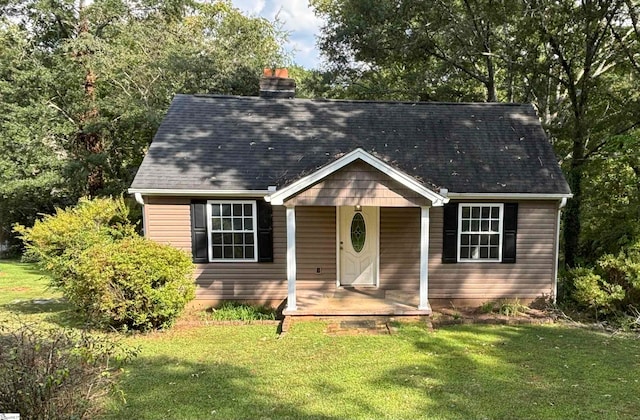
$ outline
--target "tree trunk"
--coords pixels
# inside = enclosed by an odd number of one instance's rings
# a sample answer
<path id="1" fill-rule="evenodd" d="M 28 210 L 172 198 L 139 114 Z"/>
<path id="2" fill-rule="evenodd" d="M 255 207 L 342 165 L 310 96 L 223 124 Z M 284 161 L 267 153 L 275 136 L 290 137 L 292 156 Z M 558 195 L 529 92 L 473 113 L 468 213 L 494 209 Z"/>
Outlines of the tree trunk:
<path id="1" fill-rule="evenodd" d="M 78 131 L 75 136 L 77 152 L 81 160 L 82 158 L 87 171 L 86 190 L 87 194 L 91 197 L 97 196 L 104 188 L 104 171 L 97 159 L 90 159 L 90 157 L 104 152 L 104 146 L 101 134 L 91 127 L 87 131 L 87 126 L 97 118 L 99 113 L 96 103 L 95 97 L 96 75 L 91 66 L 86 60 L 94 52 L 84 46 L 76 55 L 80 63 L 85 69 L 84 92 L 87 107 L 80 119 L 80 123 Z M 89 24 L 88 20 L 84 14 L 84 2 L 81 0 L 79 6 L 79 20 L 78 37 L 87 36 L 89 32 Z"/>
<path id="2" fill-rule="evenodd" d="M 564 247 L 565 265 L 569 268 L 575 267 L 579 254 L 579 237 L 581 229 L 580 215 L 581 213 L 581 201 L 582 197 L 581 184 L 583 176 L 583 168 L 585 156 L 585 136 L 583 131 L 581 118 L 577 116 L 575 133 L 573 144 L 573 153 L 571 165 L 568 175 L 568 182 L 574 197 L 568 201 L 564 215 Z"/>

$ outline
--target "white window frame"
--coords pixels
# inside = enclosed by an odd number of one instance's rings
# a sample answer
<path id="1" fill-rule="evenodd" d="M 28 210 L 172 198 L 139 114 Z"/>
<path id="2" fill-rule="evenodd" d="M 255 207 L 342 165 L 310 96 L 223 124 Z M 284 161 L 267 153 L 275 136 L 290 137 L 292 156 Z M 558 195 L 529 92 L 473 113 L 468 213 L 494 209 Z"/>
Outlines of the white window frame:
<path id="1" fill-rule="evenodd" d="M 503 227 L 504 219 L 504 203 L 481 203 L 471 202 L 469 203 L 458 203 L 458 218 L 457 241 L 457 262 L 468 263 L 491 263 L 502 262 L 502 253 L 503 235 L 504 231 Z M 499 239 L 498 244 L 498 258 L 480 258 L 476 259 L 466 258 L 461 258 L 460 253 L 462 245 L 461 243 L 462 229 L 462 211 L 463 207 L 483 207 L 481 206 L 499 207 L 500 211 L 498 234 Z M 463 232 L 466 234 L 494 234 L 496 233 L 476 232 Z"/>
<path id="2" fill-rule="evenodd" d="M 207 216 L 207 231 L 208 253 L 209 262 L 222 263 L 233 263 L 258 262 L 258 240 L 257 211 L 257 204 L 256 200 L 207 200 L 206 212 Z M 237 204 L 243 205 L 248 204 L 252 204 L 253 231 L 254 243 L 254 257 L 251 259 L 243 259 L 225 258 L 213 259 L 213 248 L 212 237 L 213 233 L 212 226 L 212 204 L 228 204 L 232 205 Z M 240 231 L 235 231 L 222 231 L 228 233 L 240 233 Z M 242 231 L 242 233 L 248 233 L 248 231 Z M 221 231 L 215 231 L 218 233 Z"/>

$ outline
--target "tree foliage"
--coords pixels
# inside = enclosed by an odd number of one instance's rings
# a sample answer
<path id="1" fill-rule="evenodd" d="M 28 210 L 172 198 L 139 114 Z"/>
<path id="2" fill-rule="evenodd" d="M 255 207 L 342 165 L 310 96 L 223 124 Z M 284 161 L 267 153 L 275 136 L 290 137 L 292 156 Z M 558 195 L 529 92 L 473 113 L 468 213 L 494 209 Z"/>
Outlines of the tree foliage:
<path id="1" fill-rule="evenodd" d="M 591 256 L 585 251 L 593 248 L 592 226 L 583 227 L 585 221 L 593 222 L 593 214 L 584 203 L 607 199 L 607 193 L 592 187 L 601 174 L 589 172 L 623 166 L 620 150 L 626 150 L 635 156 L 634 144 L 640 119 L 640 96 L 637 85 L 640 74 L 640 7 L 636 2 L 625 0 L 497 0 L 485 1 L 469 0 L 443 1 L 391 0 L 370 1 L 350 0 L 312 0 L 316 13 L 326 20 L 319 46 L 330 64 L 330 73 L 335 76 L 325 86 L 345 86 L 335 95 L 362 98 L 455 101 L 488 101 L 531 102 L 535 105 L 559 156 L 574 196 L 568 203 L 564 218 L 565 259 L 570 267 Z M 638 216 L 627 211 L 628 224 L 618 230 L 635 235 Z M 631 172 L 622 171 L 617 182 L 630 183 L 627 190 L 635 190 Z M 613 218 L 599 224 L 615 222 L 615 216 L 609 212 Z M 335 89 L 325 89 L 331 95 Z M 609 162 L 603 166 L 596 162 Z"/>
<path id="2" fill-rule="evenodd" d="M 245 16 L 225 1 L 203 3 L 186 0 L 145 0 L 135 1 L 113 0 L 10 0 L 0 3 L 0 147 L 3 152 L 0 156 L 0 210 L 1 240 L 6 238 L 13 223 L 32 224 L 38 212 L 50 213 L 55 206 L 72 204 L 81 196 L 119 195 L 128 187 L 150 141 L 175 93 L 208 93 L 250 95 L 257 94 L 259 77 L 265 64 L 281 63 L 284 57 L 281 47 L 284 36 L 276 24 L 263 19 Z"/>

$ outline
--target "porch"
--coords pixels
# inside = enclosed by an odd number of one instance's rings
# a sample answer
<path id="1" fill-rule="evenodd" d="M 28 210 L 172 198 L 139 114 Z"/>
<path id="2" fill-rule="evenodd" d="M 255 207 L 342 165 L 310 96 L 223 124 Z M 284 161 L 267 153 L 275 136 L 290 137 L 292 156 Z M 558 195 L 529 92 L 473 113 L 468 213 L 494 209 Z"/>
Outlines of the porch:
<path id="1" fill-rule="evenodd" d="M 297 307 L 294 311 L 287 307 L 282 313 L 286 316 L 428 316 L 433 312 L 427 302 L 426 307 L 420 307 L 419 294 L 405 291 L 363 288 L 343 287 L 330 292 L 308 291 L 297 291 Z"/>

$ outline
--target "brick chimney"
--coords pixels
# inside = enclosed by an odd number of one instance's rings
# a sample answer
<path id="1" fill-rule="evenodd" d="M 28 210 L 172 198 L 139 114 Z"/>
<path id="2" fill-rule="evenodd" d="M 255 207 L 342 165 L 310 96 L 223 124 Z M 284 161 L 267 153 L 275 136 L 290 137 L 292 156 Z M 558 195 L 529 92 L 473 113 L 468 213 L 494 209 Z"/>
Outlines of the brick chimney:
<path id="1" fill-rule="evenodd" d="M 259 96 L 265 98 L 294 98 L 296 86 L 295 80 L 288 77 L 288 70 L 285 68 L 279 68 L 273 69 L 269 68 L 265 68 L 262 76 L 260 80 L 260 91 Z"/>

